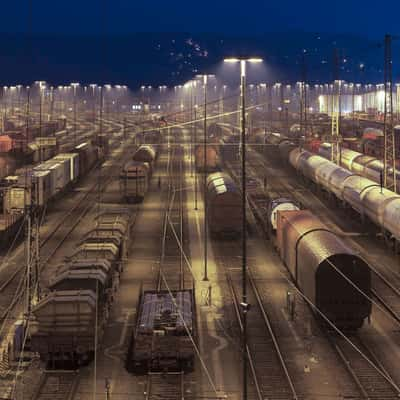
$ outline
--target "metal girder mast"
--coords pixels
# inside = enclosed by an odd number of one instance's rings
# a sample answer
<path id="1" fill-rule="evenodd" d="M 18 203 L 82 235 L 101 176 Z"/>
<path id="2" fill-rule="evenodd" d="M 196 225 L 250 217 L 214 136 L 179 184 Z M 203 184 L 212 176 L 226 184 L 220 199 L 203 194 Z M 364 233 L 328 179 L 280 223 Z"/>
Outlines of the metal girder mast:
<path id="1" fill-rule="evenodd" d="M 308 110 L 307 87 L 306 83 L 307 79 L 307 68 L 305 55 L 305 51 L 303 51 L 302 58 L 301 70 L 301 74 L 302 78 L 299 84 L 300 98 L 300 133 L 304 138 L 304 142 L 307 146 L 310 141 L 310 133 L 308 127 L 308 115 L 307 110 Z"/>
<path id="2" fill-rule="evenodd" d="M 26 305 L 25 309 L 26 321 L 28 321 L 31 311 L 32 302 L 39 297 L 39 281 L 40 259 L 40 226 L 37 197 L 38 189 L 34 175 L 28 176 L 27 171 L 25 177 L 26 187 L 25 196 L 25 200 L 26 230 L 25 252 L 26 256 Z M 28 140 L 29 140 L 30 108 L 30 88 L 28 88 L 27 101 L 26 127 Z"/>
<path id="3" fill-rule="evenodd" d="M 341 90 L 342 82 L 339 78 L 339 52 L 335 47 L 333 58 L 333 77 L 332 102 L 331 127 L 331 161 L 337 164 L 340 164 L 340 130 L 341 108 Z"/>
<path id="4" fill-rule="evenodd" d="M 341 86 L 341 80 L 335 80 L 333 84 L 332 101 L 331 129 L 331 159 L 334 163 L 339 164 L 340 162 L 339 158 L 340 154 L 340 122 L 341 112 L 340 108 Z"/>
<path id="5" fill-rule="evenodd" d="M 395 140 L 393 114 L 393 96 L 392 59 L 392 39 L 391 35 L 385 34 L 384 53 L 384 95 L 385 99 L 384 104 L 384 183 L 383 181 L 385 187 L 396 192 L 396 177 L 395 162 L 396 158 L 395 151 Z"/>

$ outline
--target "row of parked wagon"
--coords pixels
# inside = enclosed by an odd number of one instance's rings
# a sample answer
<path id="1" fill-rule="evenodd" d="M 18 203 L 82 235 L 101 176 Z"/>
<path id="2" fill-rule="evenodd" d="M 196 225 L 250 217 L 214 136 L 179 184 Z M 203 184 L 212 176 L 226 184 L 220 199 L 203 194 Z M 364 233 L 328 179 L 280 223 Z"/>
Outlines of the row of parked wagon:
<path id="1" fill-rule="evenodd" d="M 4 199 L 4 211 L 8 213 L 22 213 L 33 201 L 36 206 L 43 207 L 62 193 L 72 184 L 76 182 L 90 170 L 98 159 L 98 149 L 89 142 L 85 142 L 76 146 L 71 153 L 62 153 L 57 155 L 49 160 L 35 166 L 22 168 L 13 175 L 5 178 L 6 184 Z"/>
<path id="2" fill-rule="evenodd" d="M 86 233 L 74 251 L 57 269 L 51 278 L 48 287 L 48 292 L 32 307 L 32 320 L 30 324 L 31 342 L 32 350 L 38 352 L 42 360 L 46 361 L 49 367 L 58 368 L 75 368 L 87 364 L 93 359 L 97 343 L 101 341 L 123 268 L 123 263 L 127 255 L 130 240 L 133 216 L 129 210 L 121 208 L 108 208 L 98 215 L 93 229 Z"/>

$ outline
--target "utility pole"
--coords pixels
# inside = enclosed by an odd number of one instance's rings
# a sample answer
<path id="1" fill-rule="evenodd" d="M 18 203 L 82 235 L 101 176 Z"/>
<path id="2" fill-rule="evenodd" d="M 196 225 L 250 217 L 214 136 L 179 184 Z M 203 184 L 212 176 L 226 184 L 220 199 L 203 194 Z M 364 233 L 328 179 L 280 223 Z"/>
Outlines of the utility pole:
<path id="1" fill-rule="evenodd" d="M 396 180 L 395 155 L 395 140 L 393 118 L 393 89 L 392 66 L 393 62 L 392 57 L 392 39 L 391 35 L 385 34 L 384 53 L 384 90 L 385 94 L 384 111 L 384 186 L 396 192 Z"/>

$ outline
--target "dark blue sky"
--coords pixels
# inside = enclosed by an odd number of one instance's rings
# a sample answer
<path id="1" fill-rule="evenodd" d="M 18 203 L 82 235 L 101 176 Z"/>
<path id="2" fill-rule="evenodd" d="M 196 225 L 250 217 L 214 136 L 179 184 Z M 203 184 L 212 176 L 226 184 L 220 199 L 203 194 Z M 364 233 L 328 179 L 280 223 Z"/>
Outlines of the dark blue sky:
<path id="1" fill-rule="evenodd" d="M 385 33 L 400 34 L 398 19 L 400 14 L 400 0 L 384 0 L 380 2 L 369 0 L 335 0 L 331 2 L 322 0 L 293 1 L 289 0 L 250 0 L 246 1 L 228 0 L 177 1 L 171 0 L 42 0 L 31 0 L 34 9 L 32 16 L 34 32 L 66 33 L 71 34 L 105 32 L 103 19 L 106 14 L 106 33 L 155 32 L 165 31 L 174 32 L 219 32 L 243 35 L 275 31 L 300 30 L 311 32 L 351 33 L 372 38 L 379 38 Z M 2 1 L 2 20 L 0 30 L 4 32 L 27 32 L 28 0 Z"/>

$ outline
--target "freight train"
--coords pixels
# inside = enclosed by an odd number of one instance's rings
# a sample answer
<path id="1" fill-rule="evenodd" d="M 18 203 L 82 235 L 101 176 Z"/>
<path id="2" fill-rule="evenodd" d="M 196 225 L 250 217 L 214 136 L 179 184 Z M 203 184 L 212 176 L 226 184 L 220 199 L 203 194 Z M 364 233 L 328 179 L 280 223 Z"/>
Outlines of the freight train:
<path id="1" fill-rule="evenodd" d="M 157 157 L 158 152 L 156 147 L 149 145 L 141 145 L 133 156 L 132 160 L 127 162 L 123 167 L 120 174 L 120 184 L 121 190 L 126 201 L 135 203 L 143 201 L 145 195 L 147 191 Z"/>
<path id="2" fill-rule="evenodd" d="M 196 331 L 195 302 L 194 291 L 186 290 L 167 291 L 145 290 L 140 296 L 135 328 L 132 335 L 126 359 L 126 367 L 129 372 L 137 374 L 146 374 L 150 372 L 193 372 L 195 355 L 192 340 L 196 340 Z"/>
<path id="3" fill-rule="evenodd" d="M 30 323 L 31 347 L 50 368 L 73 369 L 86 365 L 91 362 L 94 356 L 96 341 L 101 342 L 119 280 L 123 265 L 123 261 L 126 257 L 130 238 L 132 223 L 132 215 L 128 209 L 105 209 L 97 218 L 95 228 L 86 234 L 74 253 L 59 267 L 49 283 L 49 292 L 42 297 L 32 308 L 32 319 Z"/>
<path id="4" fill-rule="evenodd" d="M 374 157 L 345 148 L 341 146 L 339 154 L 339 160 L 342 167 L 376 182 L 380 183 L 383 178 L 384 170 L 384 166 L 382 161 Z M 319 155 L 329 160 L 331 159 L 331 143 L 322 143 L 318 150 Z M 395 173 L 396 179 L 396 186 L 400 189 L 400 171 L 396 169 Z"/>
<path id="5" fill-rule="evenodd" d="M 43 207 L 60 195 L 72 184 L 85 175 L 98 159 L 98 149 L 89 142 L 85 142 L 75 147 L 73 153 L 66 153 L 58 155 L 45 162 L 33 167 L 22 168 L 18 174 L 8 178 L 8 182 L 14 182 L 4 188 L 4 200 L 3 207 L 5 212 L 9 214 L 18 213 L 24 213 L 25 207 L 30 205 L 33 198 L 37 206 Z"/>
<path id="6" fill-rule="evenodd" d="M 298 148 L 293 150 L 289 154 L 289 162 L 296 171 L 309 180 L 327 192 L 333 194 L 340 201 L 349 206 L 363 218 L 368 218 L 381 229 L 386 238 L 392 240 L 396 247 L 400 239 L 400 195 L 383 188 L 374 181 L 359 175 L 333 163 L 325 158 Z"/>

